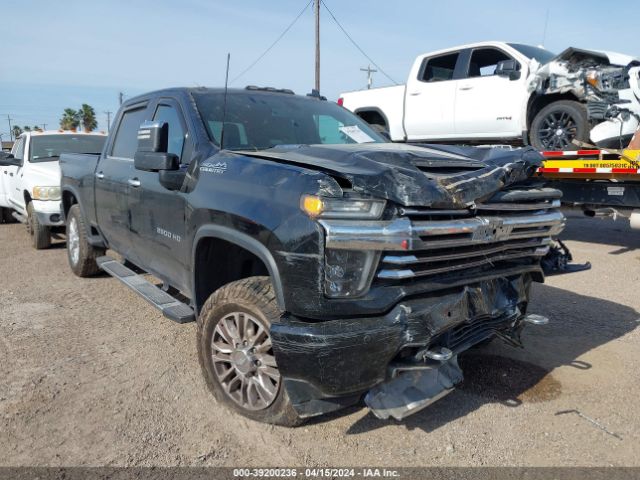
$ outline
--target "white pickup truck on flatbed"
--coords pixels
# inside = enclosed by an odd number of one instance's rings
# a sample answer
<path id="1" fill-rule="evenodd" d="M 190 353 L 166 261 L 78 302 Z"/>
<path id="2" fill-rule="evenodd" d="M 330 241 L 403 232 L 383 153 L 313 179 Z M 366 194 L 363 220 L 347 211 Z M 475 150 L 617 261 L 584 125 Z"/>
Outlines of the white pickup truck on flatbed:
<path id="1" fill-rule="evenodd" d="M 47 248 L 51 241 L 51 234 L 58 230 L 65 230 L 61 209 L 59 157 L 61 153 L 101 153 L 106 137 L 104 133 L 91 132 L 59 131 L 35 131 L 25 132 L 17 138 L 10 153 L 0 153 L 0 222 L 16 219 L 26 224 L 31 237 L 33 246 L 37 249 Z"/>
<path id="2" fill-rule="evenodd" d="M 604 118 L 591 114 L 590 103 L 597 106 L 627 97 L 619 93 L 629 90 L 629 70 L 640 64 L 636 59 L 622 54 L 568 48 L 557 56 L 542 48 L 522 44 L 499 42 L 483 42 L 438 51 L 418 56 L 412 66 L 406 85 L 395 86 L 343 93 L 337 102 L 383 131 L 387 131 L 393 141 L 424 142 L 444 141 L 449 142 L 531 144 L 539 150 L 561 150 L 573 148 L 572 139 L 588 141 L 591 127 Z M 632 69 L 631 82 L 638 82 L 637 73 Z M 633 106 L 640 106 L 637 98 Z"/>

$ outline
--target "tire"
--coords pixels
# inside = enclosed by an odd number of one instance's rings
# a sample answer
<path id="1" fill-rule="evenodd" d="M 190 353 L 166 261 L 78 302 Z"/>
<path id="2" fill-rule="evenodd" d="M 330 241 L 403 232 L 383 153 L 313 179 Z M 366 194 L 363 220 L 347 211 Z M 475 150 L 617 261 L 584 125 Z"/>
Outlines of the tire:
<path id="1" fill-rule="evenodd" d="M 96 258 L 104 254 L 104 250 L 94 247 L 88 242 L 87 237 L 86 228 L 79 206 L 76 204 L 71 207 L 67 215 L 67 222 L 66 226 L 67 238 L 67 254 L 70 267 L 75 274 L 80 277 L 89 277 L 97 274 L 101 271 L 96 262 Z"/>
<path id="2" fill-rule="evenodd" d="M 35 213 L 33 203 L 29 202 L 27 206 L 27 229 L 30 235 L 32 246 L 38 250 L 49 248 L 51 244 L 51 235 L 49 227 L 39 223 L 38 217 Z"/>
<path id="3" fill-rule="evenodd" d="M 0 223 L 15 223 L 17 220 L 13 217 L 11 209 L 7 208 L 0 207 Z"/>
<path id="4" fill-rule="evenodd" d="M 278 371 L 270 344 L 269 327 L 281 316 L 269 277 L 251 277 L 230 283 L 214 292 L 205 303 L 197 320 L 197 345 L 200 364 L 208 387 L 218 402 L 248 418 L 261 422 L 291 427 L 298 425 L 303 422 L 292 406 Z M 244 325 L 241 332 L 235 329 L 235 325 Z M 249 342 L 242 343 L 243 338 L 249 338 Z M 214 350 L 213 339 L 218 347 Z M 215 350 L 215 362 L 212 354 Z"/>
<path id="5" fill-rule="evenodd" d="M 547 105 L 538 112 L 532 122 L 530 129 L 530 144 L 539 151 L 552 150 L 578 150 L 577 146 L 570 142 L 575 139 L 585 142 L 589 141 L 589 125 L 586 108 L 582 103 L 570 100 L 560 100 Z"/>

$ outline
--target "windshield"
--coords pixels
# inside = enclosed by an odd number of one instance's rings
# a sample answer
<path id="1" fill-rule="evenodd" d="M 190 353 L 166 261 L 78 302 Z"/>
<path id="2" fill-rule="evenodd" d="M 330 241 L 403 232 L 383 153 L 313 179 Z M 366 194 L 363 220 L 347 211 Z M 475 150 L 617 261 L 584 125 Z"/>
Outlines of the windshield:
<path id="1" fill-rule="evenodd" d="M 329 144 L 382 143 L 386 140 L 361 119 L 343 108 L 331 102 L 280 93 L 267 94 L 247 91 L 248 92 L 229 92 L 227 99 L 227 108 L 224 132 L 224 148 L 231 150 L 257 150 L 266 149 L 281 145 L 304 144 Z M 222 127 L 223 107 L 223 93 L 199 93 L 194 92 L 193 96 L 210 138 L 219 147 Z"/>
<path id="2" fill-rule="evenodd" d="M 72 153 L 101 154 L 106 137 L 102 135 L 70 134 L 61 134 L 59 135 L 41 135 L 31 137 L 30 152 L 29 158 L 30 162 L 35 163 L 49 161 L 56 161 L 62 153 Z"/>
<path id="3" fill-rule="evenodd" d="M 557 55 L 545 49 L 522 44 L 509 43 L 508 45 L 515 49 L 527 57 L 531 59 L 535 59 L 539 64 L 543 65 L 547 63 L 553 59 Z"/>

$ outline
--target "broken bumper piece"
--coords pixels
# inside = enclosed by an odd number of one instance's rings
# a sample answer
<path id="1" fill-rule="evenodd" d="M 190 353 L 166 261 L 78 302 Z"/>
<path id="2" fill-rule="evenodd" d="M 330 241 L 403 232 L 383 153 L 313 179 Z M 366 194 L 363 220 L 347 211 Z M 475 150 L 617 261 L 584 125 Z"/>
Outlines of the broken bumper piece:
<path id="1" fill-rule="evenodd" d="M 284 316 L 270 327 L 274 352 L 289 397 L 300 417 L 310 417 L 330 412 L 357 403 L 368 393 L 367 402 L 377 415 L 402 418 L 426 406 L 451 390 L 462 378 L 456 363 L 457 355 L 487 338 L 497 336 L 514 345 L 520 345 L 519 334 L 525 324 L 544 324 L 545 318 L 525 314 L 531 280 L 528 273 L 505 278 L 489 279 L 470 285 L 402 302 L 384 316 L 330 320 L 322 322 L 302 320 L 290 315 Z"/>
<path id="2" fill-rule="evenodd" d="M 423 409 L 452 391 L 463 379 L 463 375 L 457 363 L 457 356 L 453 356 L 448 360 L 437 365 L 422 367 L 405 371 L 398 371 L 397 375 L 390 380 L 371 389 L 365 397 L 365 403 L 377 418 L 384 419 L 391 417 L 401 420 Z"/>

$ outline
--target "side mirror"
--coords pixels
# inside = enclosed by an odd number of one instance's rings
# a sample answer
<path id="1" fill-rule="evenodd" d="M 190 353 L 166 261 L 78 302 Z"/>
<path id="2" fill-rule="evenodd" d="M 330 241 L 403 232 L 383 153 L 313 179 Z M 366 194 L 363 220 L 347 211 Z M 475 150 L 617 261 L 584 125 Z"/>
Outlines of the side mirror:
<path id="1" fill-rule="evenodd" d="M 515 80 L 520 78 L 521 74 L 519 70 L 519 65 L 515 59 L 511 59 L 499 61 L 496 67 L 495 74 L 499 76 L 507 77 L 511 80 Z"/>
<path id="2" fill-rule="evenodd" d="M 0 166 L 22 166 L 22 160 L 14 157 L 13 154 L 5 152 L 1 152 L 0 155 Z"/>
<path id="3" fill-rule="evenodd" d="M 138 148 L 134 156 L 134 167 L 139 170 L 150 171 L 179 170 L 179 159 L 177 155 L 172 153 L 167 153 L 168 145 L 168 124 L 165 122 L 151 122 L 147 121 L 142 124 L 138 131 Z"/>

